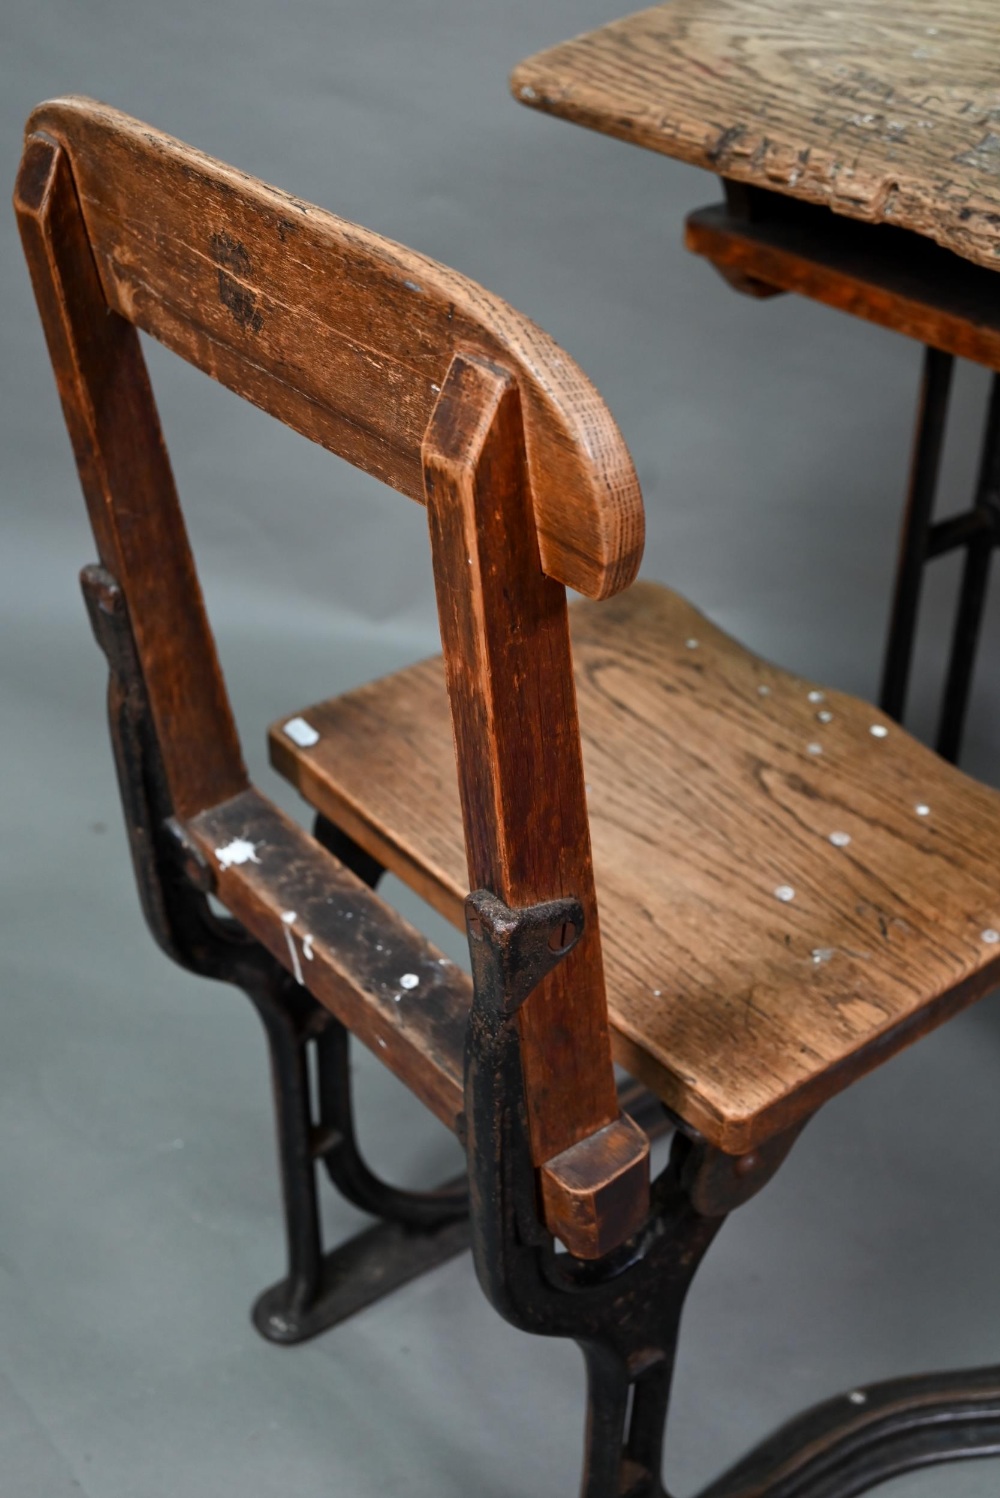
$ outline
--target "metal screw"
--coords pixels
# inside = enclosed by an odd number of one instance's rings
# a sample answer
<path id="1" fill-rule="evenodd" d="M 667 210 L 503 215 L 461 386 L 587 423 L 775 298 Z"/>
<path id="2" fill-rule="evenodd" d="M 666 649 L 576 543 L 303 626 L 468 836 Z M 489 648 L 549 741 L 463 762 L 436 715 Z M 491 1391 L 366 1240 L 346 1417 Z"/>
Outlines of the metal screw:
<path id="1" fill-rule="evenodd" d="M 576 936 L 576 928 L 573 922 L 565 921 L 551 932 L 548 945 L 553 952 L 562 952 L 570 946 Z"/>

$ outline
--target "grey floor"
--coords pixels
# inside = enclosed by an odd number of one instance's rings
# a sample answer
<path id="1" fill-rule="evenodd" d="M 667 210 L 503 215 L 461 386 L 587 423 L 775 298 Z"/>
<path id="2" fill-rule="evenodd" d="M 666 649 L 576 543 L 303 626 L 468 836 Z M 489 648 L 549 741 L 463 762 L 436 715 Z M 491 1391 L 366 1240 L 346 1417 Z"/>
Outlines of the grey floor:
<path id="1" fill-rule="evenodd" d="M 497 1320 L 459 1260 L 304 1350 L 278 1351 L 258 1341 L 247 1320 L 251 1297 L 280 1270 L 281 1241 L 263 1041 L 243 998 L 172 970 L 143 932 L 130 879 L 102 715 L 103 665 L 88 637 L 74 573 L 94 556 L 10 214 L 0 217 L 0 482 L 3 498 L 0 683 L 3 1008 L 0 1012 L 0 1495 L 48 1498 L 273 1498 L 572 1494 L 581 1432 L 582 1373 L 575 1349 L 524 1339 Z M 608 17 L 610 0 L 335 0 L 214 0 L 5 0 L 0 15 L 0 157 L 12 182 L 22 119 L 36 99 L 67 90 L 95 94 L 301 195 L 457 265 L 532 314 L 576 355 L 606 395 L 634 452 L 649 506 L 646 576 L 674 583 L 747 643 L 814 678 L 870 696 L 875 690 L 919 357 L 908 342 L 799 301 L 743 302 L 679 247 L 683 212 L 717 195 L 709 177 L 521 110 L 506 96 L 505 73 L 520 56 Z M 986 1002 L 826 1107 L 771 1188 L 733 1220 L 708 1259 L 690 1300 L 671 1421 L 669 1479 L 686 1494 L 803 1403 L 898 1370 L 987 1362 L 1000 1357 L 1000 1166 L 1000 1007 Z M 259 780 L 281 797 L 262 755 L 269 718 L 433 650 L 437 640 L 422 514 L 153 350 L 153 372 L 248 752 Z M 454 1169 L 457 1147 L 368 1056 L 360 1057 L 364 1130 L 374 1160 L 400 1179 L 428 1183 Z M 942 561 L 930 583 L 911 724 L 928 734 L 940 678 L 956 569 Z M 964 761 L 972 773 L 1000 782 L 996 589 Z M 960 507 L 972 480 L 987 379 L 968 367 L 959 378 L 942 507 Z M 900 1479 L 892 1498 L 984 1498 L 1000 1490 L 996 1469 L 979 1464 Z M 354 1228 L 355 1214 L 330 1200 L 330 1234 Z"/>

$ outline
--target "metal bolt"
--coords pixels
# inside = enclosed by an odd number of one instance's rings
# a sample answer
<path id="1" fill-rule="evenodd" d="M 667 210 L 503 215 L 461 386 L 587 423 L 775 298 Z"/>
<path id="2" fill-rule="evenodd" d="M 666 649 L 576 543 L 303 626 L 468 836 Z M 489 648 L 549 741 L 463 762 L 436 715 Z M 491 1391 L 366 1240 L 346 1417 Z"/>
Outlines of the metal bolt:
<path id="1" fill-rule="evenodd" d="M 566 950 L 574 940 L 576 933 L 576 928 L 573 922 L 565 921 L 558 927 L 554 928 L 550 935 L 549 946 L 553 952 L 561 952 Z"/>

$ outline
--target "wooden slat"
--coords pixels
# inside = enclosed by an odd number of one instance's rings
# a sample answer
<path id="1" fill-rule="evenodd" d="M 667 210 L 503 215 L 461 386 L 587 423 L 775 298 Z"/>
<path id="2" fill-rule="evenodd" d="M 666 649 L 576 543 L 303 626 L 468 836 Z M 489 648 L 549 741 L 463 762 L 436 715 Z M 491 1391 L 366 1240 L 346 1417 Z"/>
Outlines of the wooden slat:
<path id="1" fill-rule="evenodd" d="M 722 203 L 693 212 L 686 221 L 685 245 L 708 259 L 725 275 L 800 294 L 898 332 L 943 351 L 1000 370 L 1000 275 L 973 265 L 908 231 L 832 217 L 826 210 L 768 194 L 754 194 L 752 215 L 744 218 Z"/>
<path id="2" fill-rule="evenodd" d="M 628 451 L 602 399 L 579 369 L 540 329 L 465 277 L 413 252 L 258 182 L 118 112 L 88 100 L 66 98 L 42 105 L 32 114 L 27 130 L 45 132 L 62 143 L 70 159 L 104 296 L 116 311 L 234 390 L 305 434 L 416 499 L 423 500 L 419 444 L 456 347 L 494 358 L 515 374 L 522 392 L 537 522 L 544 566 L 550 575 L 595 598 L 627 586 L 638 568 L 643 542 L 642 498 Z"/>
<path id="3" fill-rule="evenodd" d="M 569 610 L 615 1056 L 716 1145 L 737 1154 L 790 1126 L 858 1076 L 1000 981 L 1000 947 L 982 935 L 1000 929 L 1000 794 L 962 775 L 862 701 L 828 690 L 817 703 L 808 693 L 822 690 L 760 660 L 734 643 L 675 593 L 639 584 L 612 603 Z M 458 924 L 468 879 L 441 661 L 429 661 L 302 713 L 321 736 L 314 748 L 298 749 L 276 723 L 271 734 L 272 759 L 311 801 L 407 878 L 419 866 L 419 888 Z M 787 904 L 774 893 L 785 885 L 795 892 Z"/>
<path id="4" fill-rule="evenodd" d="M 218 897 L 255 937 L 385 1064 L 450 1128 L 456 1129 L 463 1107 L 463 1061 L 465 1028 L 471 1001 L 471 980 L 353 874 L 259 793 L 249 790 L 187 823 L 184 829 L 216 875 Z"/>
<path id="5" fill-rule="evenodd" d="M 239 746 L 136 330 L 107 306 L 98 280 L 65 151 L 48 140 L 29 138 L 15 189 L 15 208 L 68 427 L 102 563 L 124 588 L 176 812 L 184 817 L 235 794 L 248 783 Z"/>
<path id="6" fill-rule="evenodd" d="M 629 1124 L 621 1124 L 614 1080 L 564 587 L 542 573 L 534 527 L 519 394 L 514 379 L 494 366 L 456 355 L 424 443 L 425 485 L 440 625 L 454 733 L 469 888 L 490 890 L 514 908 L 569 895 L 581 901 L 586 916 L 583 934 L 573 951 L 536 988 L 517 1014 L 532 1154 L 542 1173 L 547 1226 L 576 1253 L 593 1258 L 627 1238 L 648 1207 L 648 1141 Z M 597 1206 L 597 1184 L 614 1207 L 610 1214 Z M 592 1141 L 582 1164 L 572 1153 L 582 1140 Z"/>
<path id="7" fill-rule="evenodd" d="M 865 220 L 909 228 L 988 268 L 995 268 L 1000 236 L 1000 138 L 996 124 L 1000 11 L 993 0 L 848 0 L 833 6 L 822 0 L 671 0 L 554 47 L 518 65 L 511 80 L 515 96 L 529 105 L 744 182 L 754 183 Z"/>

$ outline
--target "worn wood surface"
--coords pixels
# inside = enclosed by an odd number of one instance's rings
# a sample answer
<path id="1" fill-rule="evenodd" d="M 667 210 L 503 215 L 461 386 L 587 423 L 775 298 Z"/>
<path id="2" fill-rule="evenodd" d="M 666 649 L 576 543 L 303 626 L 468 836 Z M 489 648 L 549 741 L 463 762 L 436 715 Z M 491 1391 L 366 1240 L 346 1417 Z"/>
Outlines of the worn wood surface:
<path id="1" fill-rule="evenodd" d="M 634 1126 L 617 1123 L 619 1111 L 612 1062 L 564 586 L 544 575 L 539 560 L 518 388 L 510 374 L 480 361 L 456 355 L 424 441 L 424 474 L 434 576 L 455 746 L 469 889 L 487 889 L 515 908 L 569 895 L 582 902 L 585 915 L 584 933 L 572 951 L 538 986 L 517 1014 L 533 1160 L 542 1168 L 547 1224 L 577 1255 L 599 1257 L 606 1225 L 614 1243 L 622 1242 L 644 1217 L 648 1204 L 648 1142 Z M 619 1146 L 611 1163 L 616 1190 L 601 1195 L 631 1205 L 625 1228 L 596 1205 L 607 1182 L 602 1151 L 593 1146 L 569 1185 L 551 1161 L 589 1136 L 609 1137 Z"/>
<path id="2" fill-rule="evenodd" d="M 412 497 L 423 500 L 420 443 L 455 348 L 494 358 L 515 376 L 521 390 L 540 548 L 546 572 L 591 597 L 605 597 L 631 582 L 639 565 L 644 535 L 641 495 L 628 451 L 603 401 L 575 363 L 534 324 L 471 281 L 434 261 L 256 181 L 114 110 L 88 100 L 62 99 L 39 106 L 28 122 L 28 132 L 43 132 L 60 142 L 68 153 L 104 297 L 110 307 L 234 390 L 295 428 Z"/>
<path id="3" fill-rule="evenodd" d="M 767 187 L 857 218 L 901 225 L 987 267 L 995 266 L 1000 245 L 1000 143 L 997 56 L 1000 51 L 1000 12 L 994 0 L 848 0 L 833 6 L 822 0 L 671 0 L 554 47 L 518 65 L 511 80 L 515 96 L 527 104 L 735 179 Z"/>
<path id="4" fill-rule="evenodd" d="M 1000 945 L 982 934 L 1000 930 L 1000 795 L 951 768 L 864 702 L 803 682 L 744 651 L 674 593 L 640 584 L 612 603 L 570 609 L 597 886 L 616 1056 L 674 1109 L 727 1152 L 738 1153 L 783 1130 L 862 1073 L 1000 981 Z M 313 748 L 297 749 L 277 723 L 271 733 L 272 761 L 306 796 L 459 924 L 468 879 L 441 661 L 430 661 L 303 712 L 321 737 Z"/>
<path id="5" fill-rule="evenodd" d="M 136 329 L 108 309 L 98 281 L 65 150 L 38 136 L 28 141 L 15 188 L 15 210 L 101 561 L 125 591 L 176 810 L 182 817 L 235 794 L 247 785 L 239 744 L 205 610 Z"/>
<path id="6" fill-rule="evenodd" d="M 408 1086 L 448 1127 L 454 1129 L 463 1109 L 463 1051 L 472 980 L 318 843 L 256 791 L 249 790 L 191 820 L 184 829 L 213 876 L 218 897 L 252 934 Z"/>
<path id="7" fill-rule="evenodd" d="M 885 225 L 873 226 L 831 216 L 825 209 L 758 192 L 752 214 L 745 218 L 723 203 L 696 211 L 685 222 L 686 247 L 710 260 L 736 288 L 758 296 L 762 290 L 794 292 L 901 333 L 940 350 L 1000 370 L 1000 276 L 962 260 L 924 238 Z"/>

